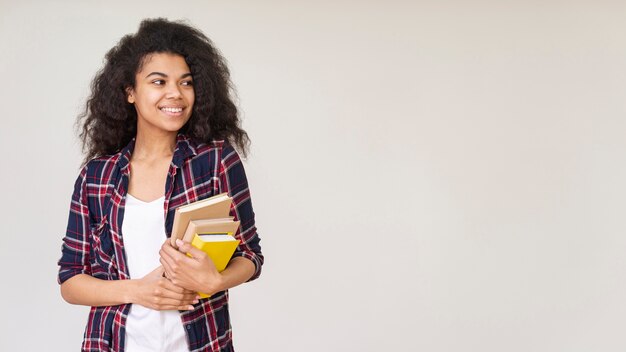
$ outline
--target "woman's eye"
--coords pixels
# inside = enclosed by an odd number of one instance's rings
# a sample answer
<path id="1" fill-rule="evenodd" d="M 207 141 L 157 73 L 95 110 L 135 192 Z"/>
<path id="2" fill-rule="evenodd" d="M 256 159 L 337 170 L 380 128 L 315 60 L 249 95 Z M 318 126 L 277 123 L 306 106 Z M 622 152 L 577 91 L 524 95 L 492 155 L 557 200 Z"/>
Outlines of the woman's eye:
<path id="1" fill-rule="evenodd" d="M 156 80 L 152 81 L 152 83 L 157 85 L 161 85 L 165 84 L 165 81 L 163 80 Z"/>
<path id="2" fill-rule="evenodd" d="M 183 81 L 181 84 L 185 86 L 193 86 L 193 82 L 191 81 Z"/>

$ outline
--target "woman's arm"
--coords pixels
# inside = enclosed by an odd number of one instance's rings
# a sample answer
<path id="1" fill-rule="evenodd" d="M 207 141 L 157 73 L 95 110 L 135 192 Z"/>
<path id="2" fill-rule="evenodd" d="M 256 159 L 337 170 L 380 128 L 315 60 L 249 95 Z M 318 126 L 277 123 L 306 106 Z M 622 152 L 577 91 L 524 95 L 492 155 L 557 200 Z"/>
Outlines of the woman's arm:
<path id="1" fill-rule="evenodd" d="M 75 183 L 70 208 L 67 231 L 63 241 L 62 256 L 58 263 L 60 267 L 58 280 L 61 285 L 61 294 L 66 301 L 72 304 L 92 306 L 107 306 L 131 303 L 136 303 L 152 309 L 177 309 L 184 310 L 189 309 L 189 305 L 196 302 L 196 293 L 176 286 L 168 280 L 163 277 L 163 268 L 159 267 L 141 279 L 133 280 L 104 280 L 93 277 L 90 262 L 90 251 L 91 241 L 89 237 L 91 224 L 88 198 L 87 177 L 88 166 L 84 166 Z"/>
<path id="2" fill-rule="evenodd" d="M 227 192 L 231 196 L 233 201 L 231 205 L 230 215 L 240 222 L 240 228 L 234 235 L 240 242 L 231 262 L 240 257 L 247 259 L 254 265 L 254 274 L 246 281 L 251 281 L 259 277 L 264 260 L 260 244 L 260 240 L 255 223 L 255 217 L 252 205 L 251 196 L 243 163 L 235 149 L 230 144 L 225 143 L 220 156 L 220 160 L 218 176 L 219 192 Z"/>
<path id="3" fill-rule="evenodd" d="M 193 310 L 192 304 L 198 303 L 197 293 L 187 290 L 173 284 L 170 280 L 163 277 L 164 268 L 160 267 L 140 279 L 128 280 L 102 280 L 86 274 L 77 274 L 61 284 L 61 294 L 68 303 L 89 306 L 111 306 L 130 303 L 139 304 L 145 307 L 157 310 Z"/>

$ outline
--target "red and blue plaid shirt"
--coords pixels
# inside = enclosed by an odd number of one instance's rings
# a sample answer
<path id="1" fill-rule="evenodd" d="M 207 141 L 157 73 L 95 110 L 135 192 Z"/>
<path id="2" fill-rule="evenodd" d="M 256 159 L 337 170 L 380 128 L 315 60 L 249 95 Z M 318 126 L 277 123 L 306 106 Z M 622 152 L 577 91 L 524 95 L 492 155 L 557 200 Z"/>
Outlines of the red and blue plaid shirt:
<path id="1" fill-rule="evenodd" d="M 77 274 L 87 274 L 103 280 L 130 280 L 123 244 L 122 227 L 124 207 L 129 181 L 129 163 L 134 147 L 134 138 L 126 147 L 116 154 L 91 160 L 82 170 L 76 181 L 72 198 L 66 235 L 63 242 L 58 281 L 62 283 Z M 170 237 L 175 210 L 177 207 L 227 191 L 233 199 L 230 215 L 241 222 L 236 236 L 241 242 L 234 256 L 242 256 L 252 261 L 256 268 L 251 280 L 259 276 L 263 262 L 247 181 L 242 163 L 237 153 L 229 143 L 222 141 L 214 141 L 208 144 L 196 143 L 183 135 L 178 135 L 176 147 L 166 180 L 164 209 L 166 233 Z M 228 291 L 223 291 L 201 300 L 192 311 L 180 312 L 190 351 L 233 351 L 232 334 L 228 310 Z M 82 347 L 82 351 L 123 351 L 125 343 L 125 323 L 131 304 L 114 306 L 91 307 Z"/>

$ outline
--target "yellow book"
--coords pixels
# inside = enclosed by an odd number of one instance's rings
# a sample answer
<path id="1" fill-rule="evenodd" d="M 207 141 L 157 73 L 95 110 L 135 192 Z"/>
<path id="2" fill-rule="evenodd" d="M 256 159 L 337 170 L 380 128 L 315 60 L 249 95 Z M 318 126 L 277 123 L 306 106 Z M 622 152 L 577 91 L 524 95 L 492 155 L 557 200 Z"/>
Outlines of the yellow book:
<path id="1" fill-rule="evenodd" d="M 236 239 L 231 233 L 225 233 L 195 234 L 191 243 L 195 247 L 201 250 L 207 254 L 209 258 L 211 258 L 218 272 L 222 271 L 226 268 L 240 241 Z M 199 292 L 199 295 L 203 298 L 209 297 L 209 295 Z"/>

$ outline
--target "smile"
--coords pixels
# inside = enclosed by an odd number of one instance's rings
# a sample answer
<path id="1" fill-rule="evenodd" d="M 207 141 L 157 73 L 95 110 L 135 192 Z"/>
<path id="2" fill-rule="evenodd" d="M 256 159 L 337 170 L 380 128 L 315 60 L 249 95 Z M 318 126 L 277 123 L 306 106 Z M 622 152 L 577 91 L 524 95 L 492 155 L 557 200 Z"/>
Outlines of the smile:
<path id="1" fill-rule="evenodd" d="M 173 113 L 178 113 L 182 112 L 183 108 L 181 107 L 163 107 L 159 109 L 164 112 Z"/>

